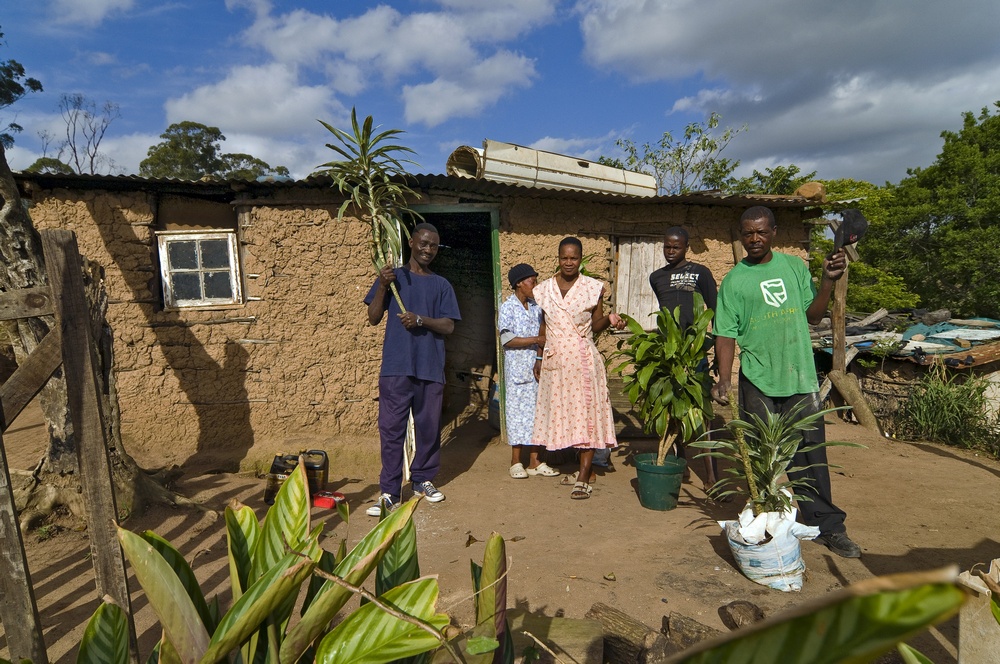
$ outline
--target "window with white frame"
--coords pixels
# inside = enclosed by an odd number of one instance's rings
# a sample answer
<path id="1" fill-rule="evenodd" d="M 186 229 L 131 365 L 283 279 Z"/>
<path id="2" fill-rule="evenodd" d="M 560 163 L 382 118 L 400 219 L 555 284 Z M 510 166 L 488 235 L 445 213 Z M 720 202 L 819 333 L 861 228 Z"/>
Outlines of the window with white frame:
<path id="1" fill-rule="evenodd" d="M 645 236 L 617 237 L 617 273 L 615 277 L 615 304 L 617 312 L 627 314 L 635 319 L 647 330 L 656 328 L 655 315 L 660 307 L 649 283 L 649 277 L 652 272 L 665 264 L 663 256 L 663 237 Z"/>
<path id="2" fill-rule="evenodd" d="M 242 303 L 242 293 L 238 259 L 236 233 L 231 231 L 159 232 L 157 237 L 165 308 L 208 307 Z"/>

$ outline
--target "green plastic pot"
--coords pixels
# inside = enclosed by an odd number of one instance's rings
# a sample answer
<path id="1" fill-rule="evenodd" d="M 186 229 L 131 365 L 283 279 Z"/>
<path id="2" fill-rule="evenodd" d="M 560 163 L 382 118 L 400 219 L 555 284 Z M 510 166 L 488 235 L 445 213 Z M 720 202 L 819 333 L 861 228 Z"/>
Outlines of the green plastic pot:
<path id="1" fill-rule="evenodd" d="M 684 472 L 687 464 L 685 459 L 674 456 L 665 457 L 663 465 L 656 465 L 656 453 L 635 454 L 634 461 L 636 466 L 640 503 L 644 508 L 661 511 L 673 510 L 677 505 Z"/>

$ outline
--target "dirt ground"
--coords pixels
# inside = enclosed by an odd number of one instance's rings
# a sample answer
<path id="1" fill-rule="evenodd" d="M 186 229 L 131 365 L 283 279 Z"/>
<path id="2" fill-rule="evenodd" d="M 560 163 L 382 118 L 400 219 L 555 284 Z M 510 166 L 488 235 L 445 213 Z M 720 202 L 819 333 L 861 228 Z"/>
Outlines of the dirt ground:
<path id="1" fill-rule="evenodd" d="M 676 611 L 723 630 L 718 608 L 741 598 L 761 606 L 768 614 L 871 576 L 957 564 L 963 569 L 1000 556 L 1000 512 L 997 508 L 1000 464 L 972 453 L 935 445 L 896 442 L 832 418 L 828 420 L 828 438 L 863 443 L 868 449 L 832 448 L 830 460 L 844 467 L 834 472 L 834 499 L 848 514 L 849 533 L 864 549 L 861 560 L 842 560 L 817 543 L 802 543 L 808 578 L 801 593 L 783 593 L 751 583 L 736 570 L 716 520 L 735 517 L 736 503 L 718 505 L 706 499 L 699 478 L 683 486 L 678 509 L 665 512 L 648 511 L 639 505 L 630 457 L 635 451 L 652 451 L 653 440 L 626 439 L 613 455 L 613 469 L 599 474 L 591 500 L 572 501 L 569 488 L 550 478 L 510 479 L 507 474 L 509 452 L 485 422 L 471 422 L 447 432 L 438 486 L 448 495 L 442 504 L 421 504 L 416 514 L 421 572 L 439 575 L 441 590 L 439 606 L 461 625 L 468 625 L 472 616 L 470 560 L 481 561 L 485 539 L 494 530 L 507 539 L 510 605 L 549 616 L 581 617 L 597 602 L 607 603 L 658 629 L 665 614 Z M 85 623 L 97 604 L 86 531 L 68 519 L 25 535 L 25 544 L 51 662 L 72 662 Z M 219 513 L 161 508 L 127 521 L 133 530 L 151 529 L 175 543 L 192 564 L 208 594 L 222 593 L 223 605 L 228 603 L 225 536 L 220 512 L 233 497 L 264 513 L 262 479 L 237 475 L 205 474 L 182 476 L 176 489 Z M 314 518 L 327 524 L 331 550 L 343 536 L 353 546 L 375 522 L 363 512 L 377 496 L 377 467 L 373 460 L 333 458 L 329 488 L 346 493 L 354 512 L 349 527 L 330 510 L 313 509 Z M 16 469 L 34 466 L 44 445 L 45 430 L 38 417 L 26 412 L 3 437 L 9 464 Z M 957 661 L 958 625 L 956 618 L 911 642 L 939 664 Z M 159 635 L 152 612 L 134 578 L 130 578 L 141 654 L 146 657 Z M 0 628 L 0 656 L 10 656 Z"/>

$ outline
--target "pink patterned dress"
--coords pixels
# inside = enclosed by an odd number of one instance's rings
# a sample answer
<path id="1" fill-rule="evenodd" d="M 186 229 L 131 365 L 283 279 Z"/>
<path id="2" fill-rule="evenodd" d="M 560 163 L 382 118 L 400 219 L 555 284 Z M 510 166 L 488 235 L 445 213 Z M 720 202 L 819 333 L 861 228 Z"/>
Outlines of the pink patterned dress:
<path id="1" fill-rule="evenodd" d="M 574 447 L 600 449 L 617 446 L 607 384 L 607 376 L 603 358 L 593 341 L 591 312 L 600 299 L 604 283 L 580 274 L 564 298 L 554 277 L 535 286 L 534 298 L 544 312 L 546 341 L 541 369 L 532 440 L 532 444 L 555 450 Z"/>

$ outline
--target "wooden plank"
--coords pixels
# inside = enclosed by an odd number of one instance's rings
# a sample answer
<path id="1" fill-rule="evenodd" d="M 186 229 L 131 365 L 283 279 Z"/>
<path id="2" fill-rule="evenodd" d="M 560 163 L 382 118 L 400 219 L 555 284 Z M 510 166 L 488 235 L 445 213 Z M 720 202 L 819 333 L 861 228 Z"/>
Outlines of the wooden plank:
<path id="1" fill-rule="evenodd" d="M 880 320 L 888 315 L 888 309 L 882 308 L 854 324 L 854 326 L 860 327 L 864 327 Z"/>
<path id="2" fill-rule="evenodd" d="M 0 622 L 4 627 L 11 661 L 29 660 L 39 664 L 48 664 L 40 619 L 38 614 L 28 566 L 20 531 L 7 462 L 0 432 Z"/>
<path id="3" fill-rule="evenodd" d="M 49 332 L 29 356 L 0 388 L 0 429 L 5 430 L 10 427 L 17 416 L 43 387 L 62 361 L 61 336 L 57 328 Z"/>
<path id="4" fill-rule="evenodd" d="M 819 398 L 820 402 L 825 401 L 833 386 L 832 382 L 828 374 L 820 387 L 819 394 Z M 845 363 L 849 366 L 852 361 L 860 352 L 858 348 L 851 346 L 853 347 L 848 348 L 845 355 Z"/>
<path id="5" fill-rule="evenodd" d="M 862 426 L 881 435 L 882 431 L 878 421 L 864 396 L 858 379 L 855 375 L 835 370 L 831 370 L 828 375 L 833 384 L 844 399 L 852 408 L 855 417 Z"/>
<path id="6" fill-rule="evenodd" d="M 11 320 L 52 314 L 51 289 L 46 286 L 0 293 L 0 320 Z"/>
<path id="7" fill-rule="evenodd" d="M 833 351 L 832 370 L 846 371 L 846 344 L 845 340 L 846 332 L 846 298 L 848 283 L 848 270 L 846 266 L 844 273 L 835 283 L 833 297 L 833 305 L 831 315 L 831 320 L 833 335 Z"/>
<path id="8" fill-rule="evenodd" d="M 129 625 L 131 661 L 139 663 L 138 649 L 123 554 L 116 537 L 117 509 L 111 475 L 103 413 L 99 396 L 98 367 L 91 333 L 90 318 L 76 236 L 70 230 L 43 230 L 41 237 L 59 328 L 62 332 L 63 364 L 67 387 L 67 397 L 76 440 L 81 479 L 88 517 L 88 528 L 97 588 L 97 599 L 107 595 L 127 613 Z"/>

